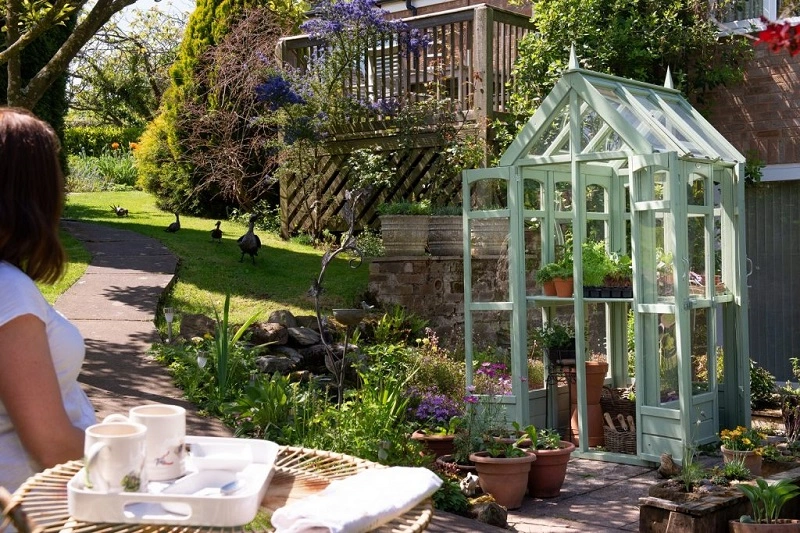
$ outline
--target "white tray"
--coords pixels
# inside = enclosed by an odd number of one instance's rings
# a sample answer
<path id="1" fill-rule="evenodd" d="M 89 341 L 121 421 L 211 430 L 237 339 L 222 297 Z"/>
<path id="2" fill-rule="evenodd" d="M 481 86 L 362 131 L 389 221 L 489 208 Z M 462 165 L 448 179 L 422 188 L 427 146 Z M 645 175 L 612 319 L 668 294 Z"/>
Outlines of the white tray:
<path id="1" fill-rule="evenodd" d="M 84 483 L 85 477 L 83 468 L 68 481 L 68 509 L 73 518 L 89 522 L 166 524 L 200 526 L 227 527 L 243 525 L 251 521 L 256 515 L 273 473 L 279 446 L 275 443 L 264 440 L 186 436 L 186 443 L 189 450 L 186 475 L 174 481 L 148 483 L 146 492 L 127 492 L 112 494 L 101 494 L 87 490 Z M 237 481 L 235 492 L 222 495 L 220 487 Z"/>

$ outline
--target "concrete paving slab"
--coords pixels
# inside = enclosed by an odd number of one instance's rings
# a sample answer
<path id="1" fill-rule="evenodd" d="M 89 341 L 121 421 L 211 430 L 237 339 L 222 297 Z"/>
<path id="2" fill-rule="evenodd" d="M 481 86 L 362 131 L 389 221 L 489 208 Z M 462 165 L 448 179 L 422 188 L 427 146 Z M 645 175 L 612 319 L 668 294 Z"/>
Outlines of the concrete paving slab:
<path id="1" fill-rule="evenodd" d="M 159 275 L 142 272 L 138 274 L 130 273 L 126 274 L 88 275 L 83 277 L 56 301 L 55 307 L 71 320 L 97 320 L 151 322 L 154 320 L 157 304 L 164 290 L 173 279 L 173 275 Z"/>

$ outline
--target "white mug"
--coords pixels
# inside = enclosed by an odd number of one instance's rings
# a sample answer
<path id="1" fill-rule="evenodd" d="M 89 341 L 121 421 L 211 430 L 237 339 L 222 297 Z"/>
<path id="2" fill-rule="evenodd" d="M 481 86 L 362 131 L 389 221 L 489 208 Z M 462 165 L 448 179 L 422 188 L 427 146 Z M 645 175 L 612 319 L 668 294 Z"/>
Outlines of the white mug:
<path id="1" fill-rule="evenodd" d="M 84 459 L 86 489 L 103 493 L 136 492 L 145 489 L 147 482 L 145 468 L 145 443 L 147 428 L 141 424 L 130 422 L 105 422 L 93 425 L 85 429 Z"/>
<path id="2" fill-rule="evenodd" d="M 185 471 L 186 447 L 185 448 L 186 426 L 185 408 L 179 406 L 164 404 L 147 404 L 130 409 L 128 419 L 132 422 L 142 424 L 147 428 L 146 445 L 146 468 L 148 481 L 156 481 L 174 479 L 183 475 Z M 121 415 L 111 415 L 111 417 L 118 417 Z"/>

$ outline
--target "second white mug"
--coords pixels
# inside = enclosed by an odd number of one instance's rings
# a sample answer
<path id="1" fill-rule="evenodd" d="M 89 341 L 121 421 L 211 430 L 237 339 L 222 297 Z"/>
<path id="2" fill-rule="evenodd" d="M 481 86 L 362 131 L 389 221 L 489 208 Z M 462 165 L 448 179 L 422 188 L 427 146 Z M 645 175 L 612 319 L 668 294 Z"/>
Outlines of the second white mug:
<path id="1" fill-rule="evenodd" d="M 148 404 L 130 408 L 128 419 L 132 422 L 141 424 L 147 428 L 146 441 L 146 469 L 148 481 L 160 481 L 172 479 L 182 476 L 185 472 L 186 449 L 185 444 L 186 429 L 185 416 L 185 409 L 179 406 L 166 404 Z M 121 415 L 112 415 L 105 420 L 117 418 L 125 418 Z"/>

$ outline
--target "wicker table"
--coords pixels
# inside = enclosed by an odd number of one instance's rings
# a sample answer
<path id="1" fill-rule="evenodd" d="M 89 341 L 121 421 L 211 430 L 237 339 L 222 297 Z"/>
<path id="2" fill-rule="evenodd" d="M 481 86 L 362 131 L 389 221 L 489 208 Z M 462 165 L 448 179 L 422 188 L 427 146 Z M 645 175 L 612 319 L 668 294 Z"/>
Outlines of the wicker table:
<path id="1" fill-rule="evenodd" d="M 26 517 L 31 530 L 46 531 L 67 531 L 71 533 L 136 533 L 143 532 L 152 533 L 169 532 L 192 533 L 204 531 L 238 531 L 242 528 L 209 528 L 185 526 L 142 524 L 114 524 L 79 522 L 69 517 L 66 484 L 82 467 L 82 461 L 73 461 L 44 471 L 30 478 L 10 497 L 10 504 L 3 509 L 4 516 L 17 512 L 17 519 Z M 322 490 L 333 480 L 348 477 L 368 468 L 382 468 L 382 465 L 346 455 L 312 449 L 281 446 L 275 466 L 276 470 L 261 506 L 263 510 L 270 514 L 286 504 Z M 412 533 L 425 530 L 433 515 L 431 500 L 426 500 L 408 512 L 376 530 L 383 533 Z M 248 531 L 272 531 L 268 529 L 259 530 L 248 527 Z"/>

